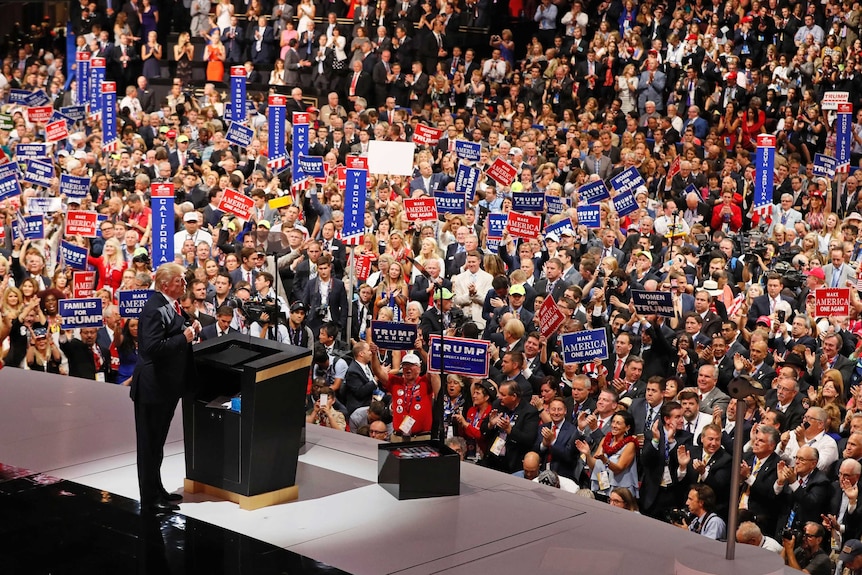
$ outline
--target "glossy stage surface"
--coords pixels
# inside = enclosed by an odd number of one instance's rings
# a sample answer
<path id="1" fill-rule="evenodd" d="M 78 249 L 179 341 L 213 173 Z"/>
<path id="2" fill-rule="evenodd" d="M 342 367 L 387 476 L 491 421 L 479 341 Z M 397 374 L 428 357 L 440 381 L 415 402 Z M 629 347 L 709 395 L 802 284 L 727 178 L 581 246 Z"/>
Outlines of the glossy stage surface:
<path id="1" fill-rule="evenodd" d="M 453 573 L 458 574 L 588 573 L 593 574 L 753 574 L 791 573 L 778 556 L 746 545 L 736 547 L 736 562 L 725 561 L 725 545 L 611 506 L 468 464 L 461 464 L 461 496 L 399 501 L 377 485 L 377 443 L 370 439 L 311 426 L 298 469 L 299 501 L 245 512 L 235 504 L 199 494 L 185 496 L 179 512 L 143 519 L 138 512 L 133 411 L 127 388 L 9 368 L 0 371 L 0 461 L 7 467 L 0 479 L 0 533 L 3 573 L 345 573 L 360 575 Z M 162 472 L 167 490 L 181 494 L 185 470 L 179 411 L 168 439 Z"/>

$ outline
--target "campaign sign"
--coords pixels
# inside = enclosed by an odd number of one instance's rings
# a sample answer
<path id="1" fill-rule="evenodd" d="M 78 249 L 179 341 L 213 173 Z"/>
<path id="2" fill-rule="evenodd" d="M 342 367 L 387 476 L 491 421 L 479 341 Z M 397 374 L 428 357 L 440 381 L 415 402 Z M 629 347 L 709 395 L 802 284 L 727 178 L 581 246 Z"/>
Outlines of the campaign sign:
<path id="1" fill-rule="evenodd" d="M 835 122 L 836 143 L 835 148 L 838 172 L 845 173 L 849 171 L 852 141 L 852 128 L 853 104 L 849 103 L 839 103 L 837 109 L 837 114 Z"/>
<path id="2" fill-rule="evenodd" d="M 372 342 L 382 349 L 393 350 L 400 350 L 404 351 L 414 349 L 417 336 L 417 325 L 397 322 L 371 321 L 372 338 Z"/>
<path id="3" fill-rule="evenodd" d="M 27 109 L 27 118 L 29 122 L 39 124 L 45 124 L 50 118 L 53 112 L 53 106 L 37 106 L 35 107 L 31 107 Z"/>
<path id="4" fill-rule="evenodd" d="M 67 214 L 65 229 L 65 236 L 69 236 L 78 235 L 84 237 L 92 238 L 97 237 L 98 221 L 98 216 L 97 212 L 85 211 L 76 211 L 70 210 Z"/>
<path id="5" fill-rule="evenodd" d="M 346 168 L 368 170 L 368 158 L 363 156 L 347 155 L 345 159 Z"/>
<path id="6" fill-rule="evenodd" d="M 17 175 L 14 171 L 8 171 L 0 175 L 0 200 L 4 200 L 11 197 L 16 196 L 21 194 L 21 190 Z"/>
<path id="7" fill-rule="evenodd" d="M 87 248 L 78 246 L 62 240 L 59 250 L 60 261 L 63 265 L 74 269 L 83 270 L 87 268 L 87 258 L 88 252 Z"/>
<path id="8" fill-rule="evenodd" d="M 152 260 L 155 267 L 174 260 L 174 208 L 175 200 L 173 183 L 153 183 L 151 187 L 152 235 Z"/>
<path id="9" fill-rule="evenodd" d="M 34 160 L 30 160 L 26 162 L 23 180 L 32 184 L 45 187 L 51 187 L 54 176 L 54 168 L 52 164 Z"/>
<path id="10" fill-rule="evenodd" d="M 462 160 L 473 161 L 479 161 L 481 150 L 481 142 L 473 142 L 465 140 L 455 140 L 455 152 L 457 157 Z"/>
<path id="11" fill-rule="evenodd" d="M 502 238 L 509 217 L 505 214 L 488 214 L 486 221 L 488 225 L 488 229 L 487 238 Z"/>
<path id="12" fill-rule="evenodd" d="M 562 353 L 564 364 L 583 363 L 608 359 L 608 346 L 605 329 L 599 327 L 598 329 L 586 330 L 562 335 Z"/>
<path id="13" fill-rule="evenodd" d="M 43 89 L 33 91 L 29 92 L 25 98 L 24 104 L 29 107 L 46 106 L 51 105 L 51 99 Z"/>
<path id="14" fill-rule="evenodd" d="M 653 292 L 631 290 L 633 304 L 638 314 L 645 315 L 651 315 L 653 314 L 666 317 L 674 317 L 672 293 L 659 291 Z"/>
<path id="15" fill-rule="evenodd" d="M 498 183 L 503 186 L 509 186 L 515 178 L 517 174 L 517 169 L 504 160 L 498 157 L 494 161 L 486 170 L 486 175 Z"/>
<path id="16" fill-rule="evenodd" d="M 34 198 L 30 197 L 27 202 L 27 212 L 33 215 L 43 215 L 55 213 L 63 210 L 62 198 L 57 197 L 36 197 Z"/>
<path id="17" fill-rule="evenodd" d="M 60 113 L 74 121 L 83 121 L 86 117 L 86 106 L 82 105 L 76 105 L 74 106 L 66 106 L 60 108 Z"/>
<path id="18" fill-rule="evenodd" d="M 487 377 L 489 368 L 488 341 L 464 338 L 446 337 L 443 343 L 443 368 L 445 373 L 479 377 Z M 441 353 L 440 336 L 431 334 L 429 355 L 430 365 L 430 371 L 441 371 Z"/>
<path id="19" fill-rule="evenodd" d="M 538 237 L 541 226 L 541 216 L 535 215 L 522 214 L 511 210 L 508 214 L 507 229 L 509 235 L 516 238 L 531 239 Z"/>
<path id="20" fill-rule="evenodd" d="M 619 194 L 627 192 L 633 193 L 639 187 L 646 186 L 645 181 L 636 168 L 632 166 L 624 170 L 609 180 L 611 187 Z"/>
<path id="21" fill-rule="evenodd" d="M 285 167 L 287 154 L 285 144 L 286 116 L 286 102 L 287 98 L 282 95 L 274 94 L 269 96 L 267 111 L 267 122 L 269 130 L 268 135 L 268 167 L 272 169 L 279 169 Z"/>
<path id="22" fill-rule="evenodd" d="M 631 191 L 626 191 L 619 194 L 613 198 L 613 205 L 615 210 L 620 217 L 625 216 L 637 210 L 639 207 Z"/>
<path id="23" fill-rule="evenodd" d="M 363 233 L 364 227 L 364 218 L 367 201 L 367 185 L 368 171 L 356 169 L 347 169 L 344 199 L 344 222 L 342 230 L 343 239 Z"/>
<path id="24" fill-rule="evenodd" d="M 96 271 L 77 271 L 73 273 L 73 297 L 77 299 L 84 298 L 88 298 L 92 297 L 95 291 L 96 281 Z"/>
<path id="25" fill-rule="evenodd" d="M 564 212 L 569 206 L 568 199 L 559 196 L 551 195 L 545 195 L 545 209 L 548 214 L 558 214 Z"/>
<path id="26" fill-rule="evenodd" d="M 237 122 L 232 122 L 227 132 L 224 137 L 229 143 L 245 148 L 251 145 L 254 135 L 254 130 Z"/>
<path id="27" fill-rule="evenodd" d="M 50 144 L 46 143 L 20 143 L 16 145 L 15 152 L 18 161 L 29 159 L 42 159 L 48 156 L 49 148 Z"/>
<path id="28" fill-rule="evenodd" d="M 356 277 L 360 282 L 364 282 L 369 276 L 371 272 L 372 256 L 364 253 L 356 258 L 355 273 Z"/>
<path id="29" fill-rule="evenodd" d="M 611 197 L 609 191 L 602 180 L 597 180 L 597 181 L 581 186 L 578 190 L 578 194 L 580 199 L 585 201 L 589 204 L 593 204 Z"/>
<path id="30" fill-rule="evenodd" d="M 434 196 L 438 213 L 462 214 L 466 214 L 466 197 L 464 193 L 454 192 L 445 192 L 437 191 Z"/>
<path id="31" fill-rule="evenodd" d="M 566 318 L 565 314 L 559 309 L 553 297 L 549 295 L 543 302 L 538 311 L 540 331 L 540 335 L 546 338 L 556 332 L 558 328 L 562 325 Z"/>
<path id="32" fill-rule="evenodd" d="M 154 291 L 150 290 L 138 289 L 140 290 L 122 290 L 118 292 L 118 304 L 120 317 L 127 318 L 138 318 L 144 306 Z"/>
<path id="33" fill-rule="evenodd" d="M 407 198 L 403 200 L 405 216 L 408 221 L 431 221 L 436 220 L 438 216 L 435 198 L 427 197 L 421 197 L 417 198 Z"/>
<path id="34" fill-rule="evenodd" d="M 466 194 L 468 201 L 474 200 L 476 187 L 479 180 L 480 174 L 479 168 L 474 167 L 464 164 L 459 164 L 456 174 L 455 191 Z"/>
<path id="35" fill-rule="evenodd" d="M 91 57 L 90 63 L 89 96 L 90 114 L 94 116 L 102 112 L 101 97 L 101 84 L 106 80 L 106 59 L 99 57 Z"/>
<path id="36" fill-rule="evenodd" d="M 47 142 L 55 142 L 63 140 L 68 137 L 68 129 L 67 122 L 62 119 L 49 123 L 46 127 L 46 133 L 45 137 Z"/>
<path id="37" fill-rule="evenodd" d="M 416 125 L 412 138 L 413 143 L 423 145 L 437 145 L 443 134 L 443 130 L 441 129 L 431 127 L 421 123 Z"/>
<path id="38" fill-rule="evenodd" d="M 589 205 L 587 206 L 579 206 L 577 209 L 577 214 L 578 224 L 586 226 L 587 228 L 596 229 L 601 228 L 600 217 L 600 206 Z"/>
<path id="39" fill-rule="evenodd" d="M 59 121 L 63 121 L 65 124 L 67 129 L 72 127 L 76 122 L 74 119 L 67 116 L 56 110 L 54 110 L 49 120 L 49 125 L 55 122 Z M 46 126 L 47 131 L 48 126 Z"/>
<path id="40" fill-rule="evenodd" d="M 565 229 L 571 231 L 573 236 L 575 235 L 575 227 L 570 217 L 565 219 L 545 227 L 544 233 L 546 236 L 551 233 L 556 233 L 559 237 Z"/>
<path id="41" fill-rule="evenodd" d="M 232 189 L 225 189 L 223 193 L 222 198 L 218 205 L 219 210 L 233 214 L 245 220 L 250 220 L 254 209 L 254 199 Z"/>
<path id="42" fill-rule="evenodd" d="M 102 134 L 103 142 L 102 151 L 116 151 L 118 147 L 117 128 L 117 105 L 116 82 L 106 82 L 101 83 L 101 116 Z"/>
<path id="43" fill-rule="evenodd" d="M 850 288 L 821 288 L 815 290 L 814 294 L 815 312 L 815 317 L 846 316 L 850 316 Z"/>
<path id="44" fill-rule="evenodd" d="M 291 167 L 292 171 L 292 179 L 295 184 L 305 177 L 302 172 L 296 159 L 300 156 L 308 153 L 308 143 L 309 123 L 308 114 L 303 112 L 294 112 L 292 118 L 293 127 L 292 128 L 292 150 L 291 157 L 293 160 Z"/>
<path id="45" fill-rule="evenodd" d="M 815 154 L 813 162 L 813 173 L 816 175 L 820 175 L 829 178 L 834 178 L 838 164 L 838 159 L 822 154 Z"/>
<path id="46" fill-rule="evenodd" d="M 495 238 L 487 237 L 486 240 L 485 245 L 488 252 L 495 254 L 499 253 L 499 248 L 502 243 L 502 238 Z"/>
<path id="47" fill-rule="evenodd" d="M 300 170 L 307 176 L 317 178 L 325 178 L 326 174 L 324 166 L 324 158 L 320 156 L 315 156 L 299 155 L 298 162 Z"/>
<path id="48" fill-rule="evenodd" d="M 82 198 L 89 193 L 90 185 L 90 178 L 83 176 L 75 176 L 63 173 L 60 177 L 60 193 L 65 195 L 69 198 Z"/>
<path id="49" fill-rule="evenodd" d="M 545 197 L 543 192 L 514 192 L 511 197 L 513 206 L 512 209 L 518 212 L 542 212 L 545 204 Z"/>
<path id="50" fill-rule="evenodd" d="M 22 233 L 24 239 L 28 239 L 35 240 L 44 238 L 44 220 L 42 215 L 30 215 L 23 217 L 21 222 L 23 225 Z"/>
<path id="51" fill-rule="evenodd" d="M 87 299 L 63 299 L 58 301 L 59 311 L 63 329 L 69 329 L 91 327 L 101 328 L 103 324 L 102 302 L 102 298 L 89 298 Z"/>
<path id="52" fill-rule="evenodd" d="M 14 128 L 14 122 L 12 116 L 8 114 L 0 114 L 0 129 L 10 131 Z"/>

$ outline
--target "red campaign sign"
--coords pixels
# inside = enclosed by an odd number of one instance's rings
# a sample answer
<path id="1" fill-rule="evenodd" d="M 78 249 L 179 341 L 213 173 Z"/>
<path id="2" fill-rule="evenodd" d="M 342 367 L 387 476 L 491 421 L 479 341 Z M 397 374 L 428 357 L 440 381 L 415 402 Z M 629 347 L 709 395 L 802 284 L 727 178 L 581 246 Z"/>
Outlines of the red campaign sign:
<path id="1" fill-rule="evenodd" d="M 852 115 L 853 109 L 853 104 L 851 103 L 839 103 L 837 107 L 837 113 L 851 113 Z"/>
<path id="2" fill-rule="evenodd" d="M 537 238 L 539 234 L 541 225 L 541 216 L 522 214 L 517 212 L 509 211 L 506 228 L 510 236 L 517 238 L 530 239 Z"/>
<path id="3" fill-rule="evenodd" d="M 96 280 L 96 271 L 77 271 L 73 273 L 73 298 L 88 298 L 92 297 L 95 290 Z"/>
<path id="4" fill-rule="evenodd" d="M 247 77 L 247 72 L 244 66 L 231 66 L 230 69 L 230 75 L 233 77 Z"/>
<path id="5" fill-rule="evenodd" d="M 68 128 L 65 120 L 59 120 L 46 125 L 46 141 L 51 142 L 56 142 L 68 138 Z"/>
<path id="6" fill-rule="evenodd" d="M 846 316 L 850 316 L 850 288 L 824 288 L 816 289 L 814 293 L 815 313 L 815 317 Z"/>
<path id="7" fill-rule="evenodd" d="M 254 200 L 251 198 L 231 189 L 225 189 L 221 200 L 218 206 L 218 209 L 235 215 L 245 220 L 250 220 L 254 209 Z"/>
<path id="8" fill-rule="evenodd" d="M 46 106 L 28 107 L 27 112 L 28 121 L 32 123 L 43 124 L 49 120 L 53 113 L 53 107 L 49 105 Z"/>
<path id="9" fill-rule="evenodd" d="M 408 198 L 404 199 L 403 204 L 405 212 L 405 216 L 408 221 L 433 221 L 437 220 L 438 216 L 435 198 L 429 197 L 422 197 L 418 198 Z"/>
<path id="10" fill-rule="evenodd" d="M 558 330 L 565 320 L 566 316 L 558 307 L 553 297 L 549 295 L 543 302 L 538 312 L 539 316 L 540 335 L 546 338 Z"/>
<path id="11" fill-rule="evenodd" d="M 97 237 L 98 220 L 98 216 L 97 212 L 85 211 L 68 211 L 65 226 L 65 236 L 70 236 L 75 235 L 89 238 L 93 238 Z"/>
<path id="12" fill-rule="evenodd" d="M 268 106 L 286 106 L 287 97 L 283 95 L 279 95 L 269 95 L 268 102 Z"/>
<path id="13" fill-rule="evenodd" d="M 437 145 L 443 134 L 443 129 L 434 128 L 420 123 L 416 125 L 412 139 L 413 142 L 417 144 L 428 145 Z"/>
<path id="14" fill-rule="evenodd" d="M 507 162 L 500 158 L 497 158 L 486 171 L 486 175 L 494 180 L 502 186 L 509 186 L 515 178 L 517 174 L 517 169 Z"/>
<path id="15" fill-rule="evenodd" d="M 116 82 L 110 81 L 106 81 L 101 84 L 101 94 L 112 93 L 116 93 Z"/>
<path id="16" fill-rule="evenodd" d="M 332 167 L 328 162 L 324 161 L 323 166 L 325 174 L 325 177 L 321 178 L 314 178 L 314 181 L 318 184 L 324 185 L 327 181 L 331 171 Z M 344 185 L 346 188 L 346 171 L 345 174 L 345 181 Z"/>
<path id="17" fill-rule="evenodd" d="M 370 276 L 372 259 L 371 255 L 364 254 L 356 258 L 356 265 L 355 272 L 357 279 L 361 282 L 363 282 Z"/>
<path id="18" fill-rule="evenodd" d="M 175 194 L 174 187 L 174 183 L 155 183 L 151 185 L 151 198 L 173 198 Z"/>
<path id="19" fill-rule="evenodd" d="M 368 161 L 367 157 L 358 156 L 352 155 L 347 155 L 345 161 L 346 167 L 352 169 L 361 169 L 368 170 Z"/>
<path id="20" fill-rule="evenodd" d="M 759 147 L 775 147 L 777 140 L 776 136 L 768 134 L 759 134 L 756 139 L 756 145 Z"/>
<path id="21" fill-rule="evenodd" d="M 337 186 L 339 190 L 346 190 L 346 172 L 348 168 L 345 166 L 337 166 L 336 169 L 337 173 L 336 178 L 337 182 Z"/>
<path id="22" fill-rule="evenodd" d="M 297 125 L 309 125 L 309 113 L 305 112 L 293 112 L 292 117 L 292 124 Z"/>

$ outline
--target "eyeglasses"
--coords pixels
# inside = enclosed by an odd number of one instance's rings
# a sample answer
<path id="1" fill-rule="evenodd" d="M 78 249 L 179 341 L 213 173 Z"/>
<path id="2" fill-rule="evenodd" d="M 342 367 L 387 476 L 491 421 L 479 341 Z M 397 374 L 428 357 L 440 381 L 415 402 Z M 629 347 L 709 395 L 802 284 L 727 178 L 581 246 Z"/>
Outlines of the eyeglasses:
<path id="1" fill-rule="evenodd" d="M 805 533 L 801 536 L 804 538 L 808 539 L 812 538 L 816 538 L 819 536 L 815 534 L 811 534 Z"/>

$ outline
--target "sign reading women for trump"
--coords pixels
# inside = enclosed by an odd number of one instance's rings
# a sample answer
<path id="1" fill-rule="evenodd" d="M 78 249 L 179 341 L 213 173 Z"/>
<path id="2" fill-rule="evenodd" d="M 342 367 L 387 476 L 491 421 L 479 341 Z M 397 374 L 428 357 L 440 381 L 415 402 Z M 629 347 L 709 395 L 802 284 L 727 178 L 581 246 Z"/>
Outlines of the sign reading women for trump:
<path id="1" fill-rule="evenodd" d="M 120 316 L 124 318 L 135 318 L 139 316 L 145 304 L 154 291 L 152 290 L 123 290 L 118 292 L 119 312 Z"/>
<path id="2" fill-rule="evenodd" d="M 610 185 L 617 193 L 621 194 L 625 192 L 633 192 L 639 187 L 646 186 L 645 182 L 643 178 L 634 166 L 631 166 L 610 179 Z"/>
<path id="3" fill-rule="evenodd" d="M 410 350 L 415 348 L 417 336 L 417 325 L 397 322 L 371 321 L 372 340 L 376 345 L 382 349 L 393 350 Z"/>
<path id="4" fill-rule="evenodd" d="M 480 169 L 464 164 L 459 164 L 456 175 L 455 190 L 457 192 L 465 193 L 469 201 L 472 201 L 475 195 L 476 186 L 479 180 L 480 173 Z"/>
<path id="5" fill-rule="evenodd" d="M 632 302 L 637 312 L 643 315 L 649 315 L 653 314 L 666 317 L 674 317 L 672 294 L 669 292 L 658 292 L 637 291 L 633 290 L 631 293 L 632 297 Z"/>
<path id="6" fill-rule="evenodd" d="M 586 330 L 562 335 L 563 359 L 565 364 L 583 363 L 587 362 L 608 359 L 608 348 L 606 332 L 602 327 L 598 329 Z"/>
<path id="7" fill-rule="evenodd" d="M 421 123 L 416 125 L 413 135 L 412 140 L 414 143 L 422 145 L 437 145 L 443 133 L 443 129 L 434 128 Z"/>
<path id="8" fill-rule="evenodd" d="M 59 300 L 58 305 L 63 328 L 70 329 L 88 327 L 101 327 L 103 323 L 102 302 L 101 298 L 90 298 L 88 299 L 67 299 Z"/>
<path id="9" fill-rule="evenodd" d="M 451 337 L 446 337 L 443 343 L 443 368 L 445 373 L 479 377 L 487 377 L 489 368 L 488 341 Z M 441 368 L 441 352 L 440 337 L 436 335 L 430 335 L 430 370 L 439 372 Z"/>

